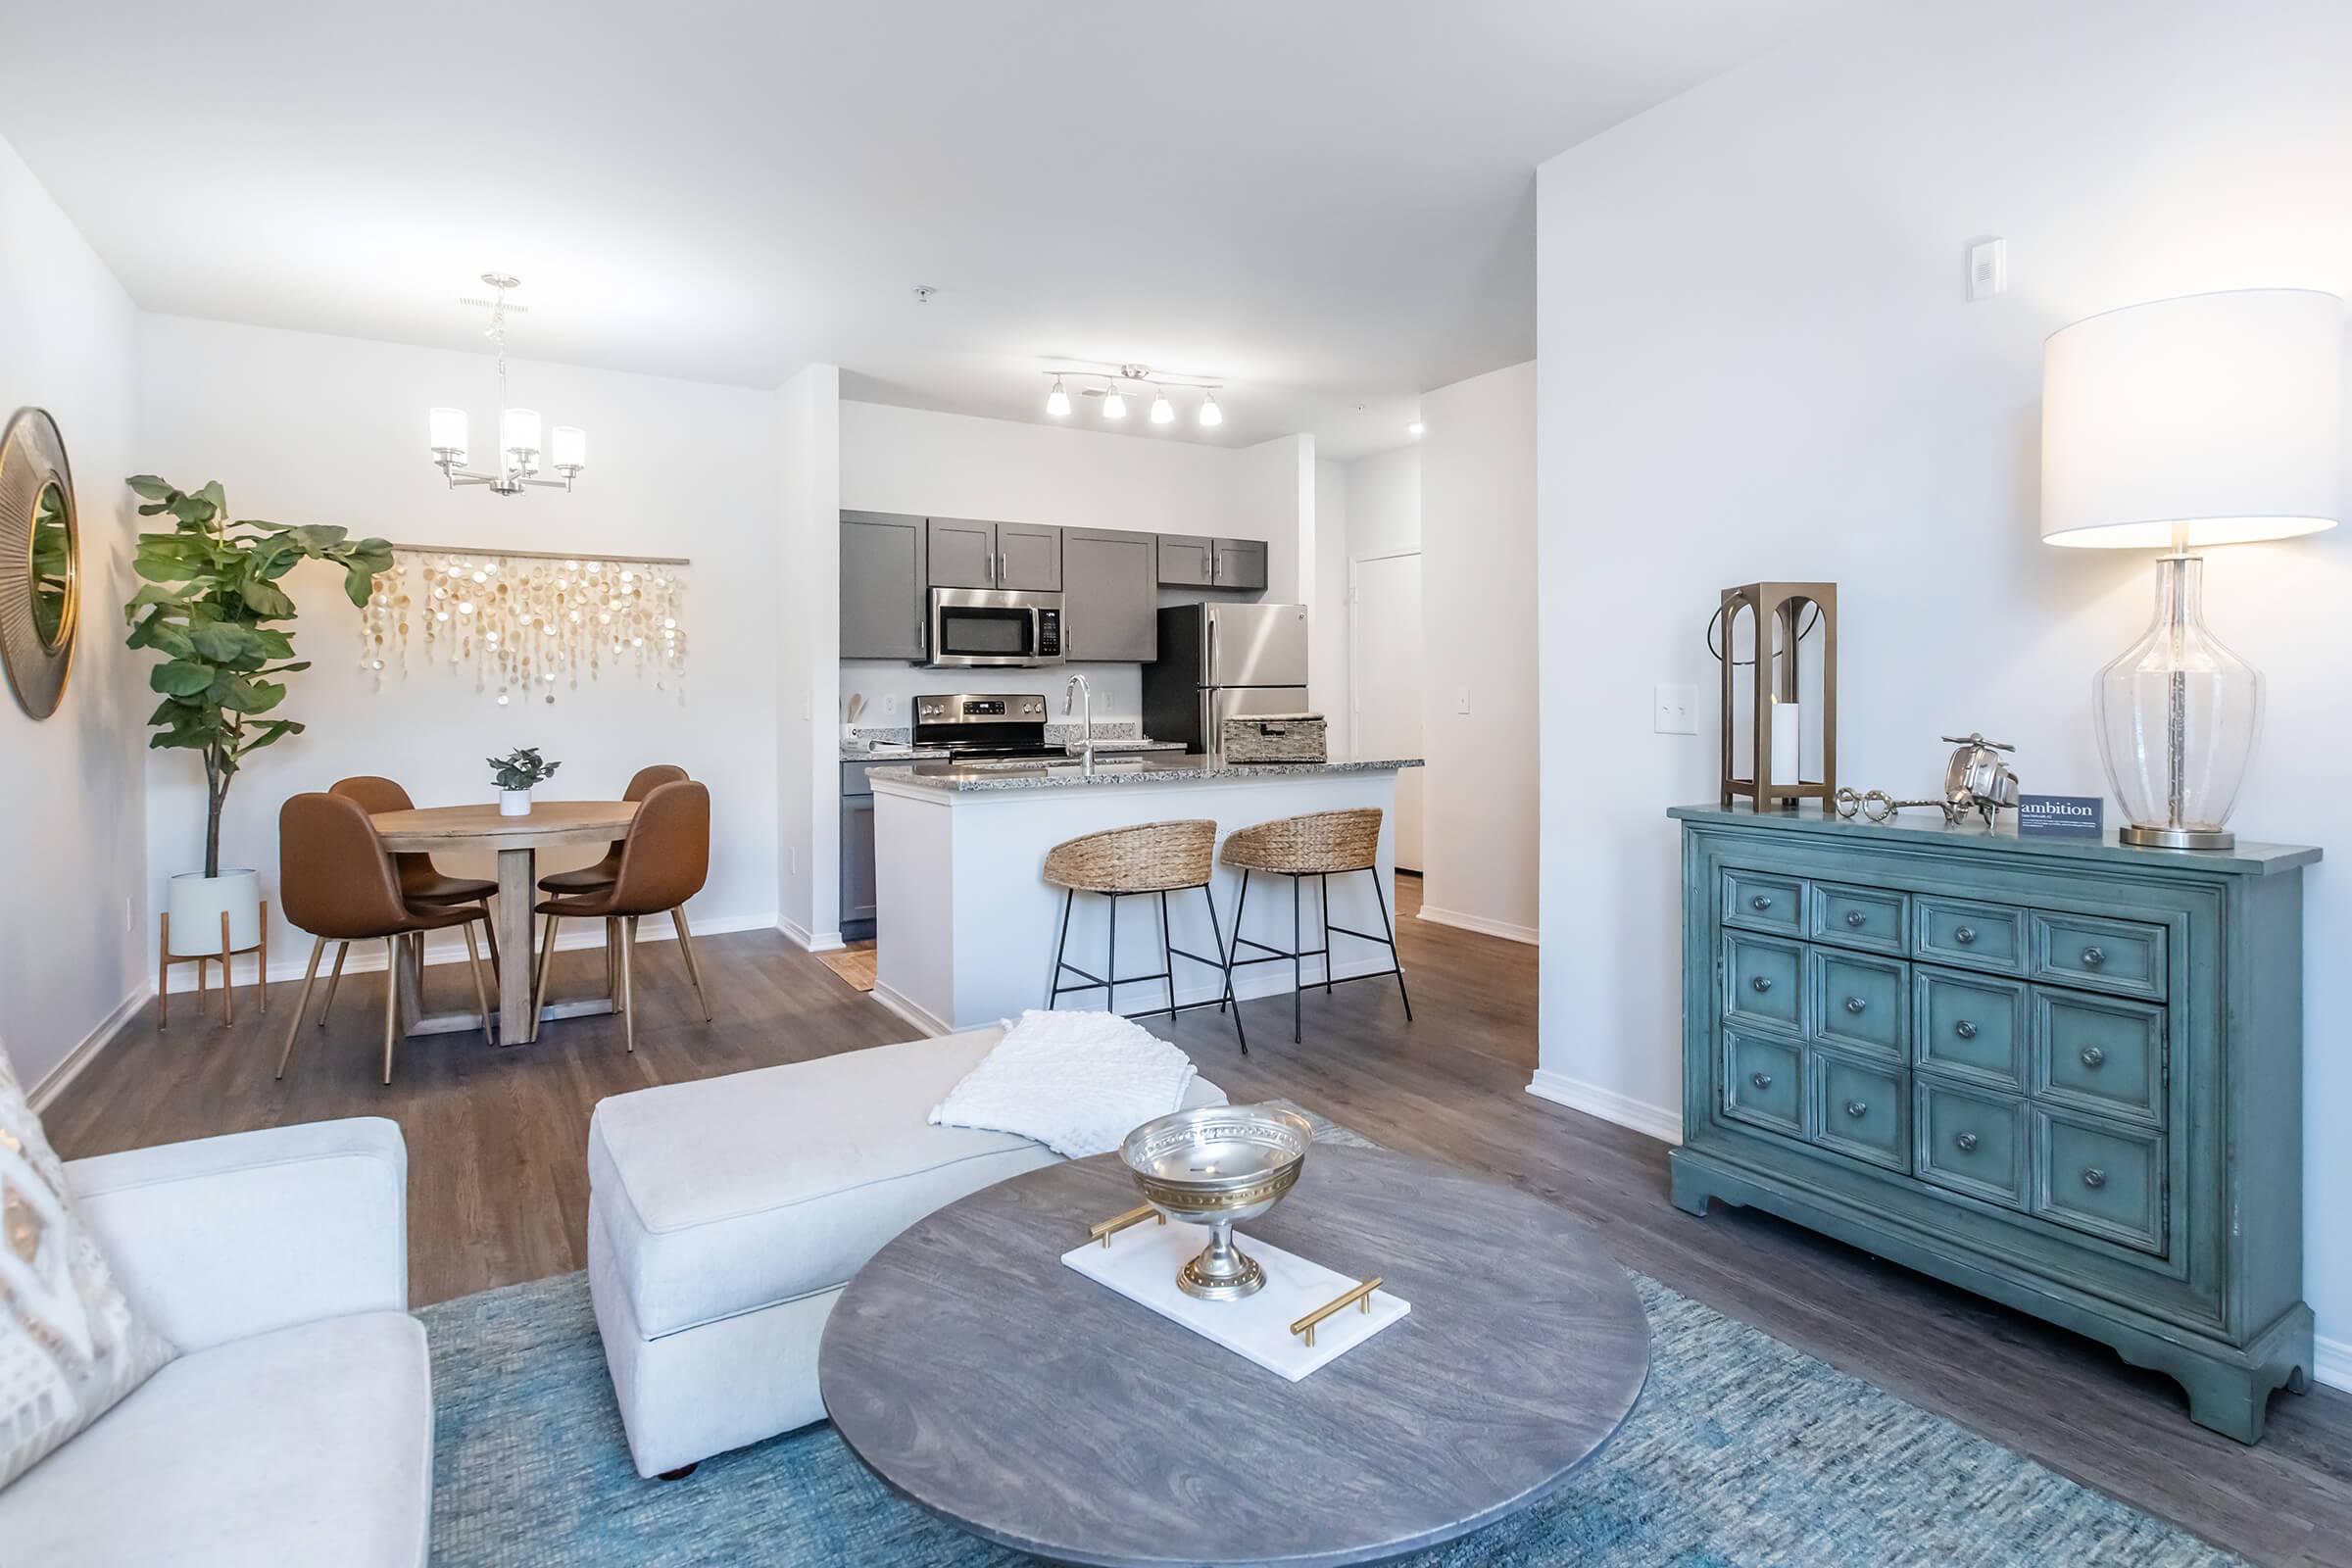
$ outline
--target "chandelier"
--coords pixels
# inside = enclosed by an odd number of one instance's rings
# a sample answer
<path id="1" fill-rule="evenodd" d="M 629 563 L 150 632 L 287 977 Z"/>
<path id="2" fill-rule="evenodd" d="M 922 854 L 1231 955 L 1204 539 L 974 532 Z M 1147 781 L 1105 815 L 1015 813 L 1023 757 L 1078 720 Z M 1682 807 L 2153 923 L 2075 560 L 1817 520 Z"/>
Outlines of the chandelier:
<path id="1" fill-rule="evenodd" d="M 1045 406 L 1047 414 L 1054 418 L 1066 417 L 1072 409 L 1063 376 L 1103 384 L 1082 386 L 1082 396 L 1101 399 L 1100 412 L 1105 420 L 1122 420 L 1128 412 L 1122 387 L 1126 382 L 1148 385 L 1153 393 L 1148 416 L 1153 424 L 1166 424 L 1174 421 L 1177 413 L 1166 392 L 1169 387 L 1202 392 L 1202 400 L 1197 412 L 1198 424 L 1206 429 L 1222 424 L 1222 412 L 1213 395 L 1221 384 L 1155 376 L 1147 365 L 1128 363 L 1102 372 L 1084 368 L 1048 369 L 1041 372 L 1054 378 Z"/>
<path id="2" fill-rule="evenodd" d="M 464 409 L 440 407 L 429 410 L 428 422 L 432 461 L 444 473 L 451 488 L 466 485 L 485 485 L 498 495 L 515 495 L 527 486 L 571 490 L 574 477 L 585 466 L 586 433 L 578 426 L 558 425 L 552 430 L 552 446 L 544 453 L 560 479 L 536 478 L 542 467 L 542 421 L 538 411 L 507 406 L 506 327 L 508 311 L 526 312 L 528 307 L 507 305 L 506 294 L 520 284 L 511 273 L 486 272 L 480 278 L 496 292 L 493 300 L 461 299 L 461 304 L 490 308 L 492 321 L 485 335 L 496 344 L 499 404 L 497 426 L 500 451 L 497 471 L 484 473 L 467 469 L 467 416 Z"/>

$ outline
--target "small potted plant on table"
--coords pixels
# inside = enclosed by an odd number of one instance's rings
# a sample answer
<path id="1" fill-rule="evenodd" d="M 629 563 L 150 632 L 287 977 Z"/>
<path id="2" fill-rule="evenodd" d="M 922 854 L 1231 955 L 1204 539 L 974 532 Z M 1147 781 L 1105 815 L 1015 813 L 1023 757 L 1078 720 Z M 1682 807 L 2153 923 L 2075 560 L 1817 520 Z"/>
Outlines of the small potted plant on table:
<path id="1" fill-rule="evenodd" d="M 500 792 L 500 814 L 513 816 L 527 815 L 531 809 L 531 791 L 536 784 L 554 775 L 562 763 L 545 761 L 536 748 L 520 748 L 502 759 L 487 759 Z"/>

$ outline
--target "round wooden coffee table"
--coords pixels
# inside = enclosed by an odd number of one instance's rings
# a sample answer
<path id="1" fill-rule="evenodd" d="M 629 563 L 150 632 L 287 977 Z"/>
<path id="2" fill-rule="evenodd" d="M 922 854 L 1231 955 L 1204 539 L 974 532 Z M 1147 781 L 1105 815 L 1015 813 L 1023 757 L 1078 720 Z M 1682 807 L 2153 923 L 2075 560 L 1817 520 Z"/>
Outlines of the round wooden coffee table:
<path id="1" fill-rule="evenodd" d="M 1058 1259 L 1097 1222 L 1134 1206 L 1138 1191 L 1114 1155 L 1053 1166 L 1001 1183 L 931 1215 L 886 1246 L 850 1283 L 824 1331 L 818 1371 L 825 1406 L 847 1444 L 890 1486 L 922 1507 L 990 1541 L 1057 1560 L 1102 1565 L 1260 1562 L 1348 1565 L 1446 1542 L 1525 1508 L 1554 1491 L 1623 1424 L 1644 1385 L 1649 1359 L 1647 1321 L 1630 1281 L 1575 1219 L 1520 1191 L 1395 1152 L 1316 1145 L 1292 1195 L 1244 1233 L 1356 1277 L 1381 1274 L 1411 1315 L 1294 1385 L 1065 1267 Z"/>

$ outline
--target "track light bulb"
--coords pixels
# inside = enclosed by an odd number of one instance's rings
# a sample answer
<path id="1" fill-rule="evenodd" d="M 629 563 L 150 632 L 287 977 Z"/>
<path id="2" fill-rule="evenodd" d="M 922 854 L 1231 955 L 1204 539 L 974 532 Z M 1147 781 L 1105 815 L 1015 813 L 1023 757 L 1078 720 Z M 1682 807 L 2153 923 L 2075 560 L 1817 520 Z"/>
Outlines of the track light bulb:
<path id="1" fill-rule="evenodd" d="M 1126 414 L 1126 403 L 1114 382 L 1106 391 L 1102 400 L 1102 414 L 1107 419 L 1122 419 Z"/>
<path id="2" fill-rule="evenodd" d="M 1059 417 L 1066 416 L 1070 411 L 1070 402 L 1058 375 L 1054 382 L 1046 403 L 1046 411 L 1051 416 Z"/>
<path id="3" fill-rule="evenodd" d="M 1155 388 L 1155 395 L 1150 409 L 1149 416 L 1152 422 L 1157 424 L 1169 423 L 1174 419 L 1175 410 L 1163 391 Z"/>
<path id="4" fill-rule="evenodd" d="M 1213 391 L 1204 393 L 1203 401 L 1198 416 L 1199 424 L 1204 427 L 1215 427 L 1222 423 L 1222 413 L 1213 396 Z"/>

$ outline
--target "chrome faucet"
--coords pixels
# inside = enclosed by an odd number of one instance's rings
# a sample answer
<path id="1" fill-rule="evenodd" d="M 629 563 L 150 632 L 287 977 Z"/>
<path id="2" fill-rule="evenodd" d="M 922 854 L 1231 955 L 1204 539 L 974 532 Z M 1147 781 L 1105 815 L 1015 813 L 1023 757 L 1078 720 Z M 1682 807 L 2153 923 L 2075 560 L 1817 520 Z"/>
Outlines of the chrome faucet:
<path id="1" fill-rule="evenodd" d="M 1091 717 L 1091 685 L 1083 673 L 1074 672 L 1070 676 L 1065 691 L 1063 710 L 1065 717 L 1070 713 L 1073 702 L 1083 697 L 1084 701 L 1081 711 L 1080 738 L 1065 743 L 1065 749 L 1071 756 L 1083 756 L 1083 772 L 1091 776 L 1095 770 L 1095 740 Z"/>

